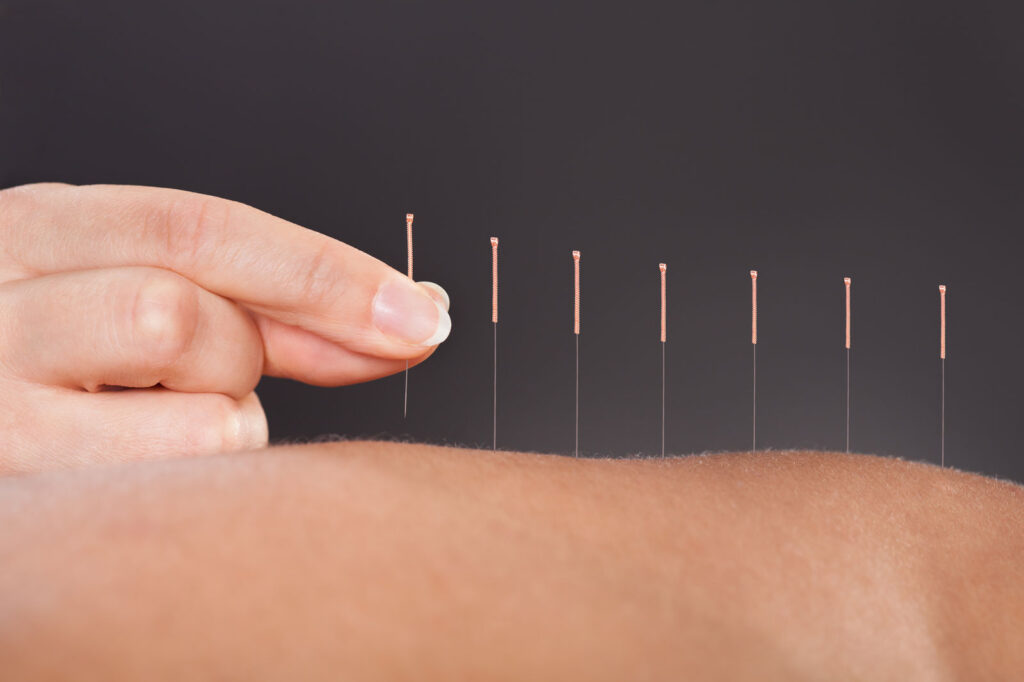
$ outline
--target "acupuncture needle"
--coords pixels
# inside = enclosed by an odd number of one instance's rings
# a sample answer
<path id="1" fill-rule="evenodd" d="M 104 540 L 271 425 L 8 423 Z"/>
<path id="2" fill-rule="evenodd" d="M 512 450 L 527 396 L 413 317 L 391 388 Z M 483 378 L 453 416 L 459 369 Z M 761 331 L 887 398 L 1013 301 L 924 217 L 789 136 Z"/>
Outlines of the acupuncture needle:
<path id="1" fill-rule="evenodd" d="M 406 217 L 407 257 L 407 275 L 411 281 L 413 277 L 413 226 L 414 214 L 407 212 Z M 405 365 L 405 382 L 403 408 L 403 418 L 407 418 L 408 388 L 409 362 L 407 358 Z"/>
<path id="2" fill-rule="evenodd" d="M 753 379 L 752 394 L 752 450 L 756 452 L 756 426 L 757 404 L 757 365 L 756 358 L 757 336 L 757 278 L 758 274 L 756 270 L 751 270 L 750 273 L 752 289 L 752 344 L 753 368 L 752 375 Z"/>
<path id="3" fill-rule="evenodd" d="M 940 466 L 944 468 L 945 422 L 945 373 L 946 351 L 946 285 L 939 285 L 940 305 L 940 395 Z"/>
<path id="4" fill-rule="evenodd" d="M 851 283 L 852 281 L 850 277 L 844 277 L 845 295 L 845 338 L 846 372 L 846 452 L 850 453 L 850 361 L 851 339 Z"/>
<path id="5" fill-rule="evenodd" d="M 660 279 L 660 333 L 661 357 L 661 456 L 665 457 L 665 387 L 666 383 L 665 360 L 666 328 L 666 275 L 667 265 L 664 263 L 659 263 Z"/>
<path id="6" fill-rule="evenodd" d="M 492 450 L 496 450 L 496 424 L 497 402 L 497 334 L 498 312 L 498 249 L 499 239 L 491 236 L 490 240 L 492 255 L 492 305 L 493 347 L 493 395 Z"/>
<path id="7" fill-rule="evenodd" d="M 574 330 L 576 350 L 576 373 L 575 396 L 575 435 L 574 456 L 579 457 L 579 386 L 580 366 L 579 362 L 580 356 L 579 346 L 580 340 L 580 265 L 581 255 L 579 250 L 573 250 L 572 255 L 574 263 Z"/>

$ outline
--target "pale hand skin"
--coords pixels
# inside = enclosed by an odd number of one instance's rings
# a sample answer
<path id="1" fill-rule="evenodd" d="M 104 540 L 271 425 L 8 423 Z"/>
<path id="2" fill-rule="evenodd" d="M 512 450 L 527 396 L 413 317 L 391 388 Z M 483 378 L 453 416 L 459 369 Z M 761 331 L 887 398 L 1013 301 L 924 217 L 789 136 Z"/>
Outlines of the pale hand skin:
<path id="1" fill-rule="evenodd" d="M 9 679 L 638 680 L 1017 680 L 1024 678 L 1024 490 L 1014 485 L 946 469 L 889 459 L 826 453 L 764 453 L 644 460 L 595 460 L 382 443 L 342 443 L 271 449 L 256 453 L 128 464 L 0 479 L 0 660 Z"/>
<path id="2" fill-rule="evenodd" d="M 388 375 L 425 359 L 450 331 L 447 293 L 434 283 L 415 284 L 403 274 L 348 245 L 233 201 L 176 190 L 138 187 L 39 184 L 0 190 L 0 425 L 6 440 L 0 459 L 0 475 L 109 461 L 185 456 L 254 448 L 267 444 L 267 421 L 253 389 L 263 373 L 320 385 L 350 384 Z"/>

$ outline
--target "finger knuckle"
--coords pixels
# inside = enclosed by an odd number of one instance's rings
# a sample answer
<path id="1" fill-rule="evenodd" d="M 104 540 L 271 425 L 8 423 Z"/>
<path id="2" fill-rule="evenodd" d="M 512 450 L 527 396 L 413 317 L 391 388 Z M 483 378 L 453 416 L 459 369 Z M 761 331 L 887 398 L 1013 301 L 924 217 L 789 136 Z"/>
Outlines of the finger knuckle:
<path id="1" fill-rule="evenodd" d="M 298 273 L 299 291 L 304 303 L 314 305 L 319 305 L 339 296 L 339 285 L 342 281 L 342 270 L 341 261 L 337 256 L 331 242 L 326 242 L 307 258 L 302 260 L 299 266 L 302 270 Z"/>
<path id="2" fill-rule="evenodd" d="M 189 193 L 180 193 L 170 200 L 153 208 L 146 218 L 147 228 L 162 243 L 171 262 L 180 264 L 185 267 L 201 264 L 208 255 L 218 251 L 231 218 L 232 202 L 212 197 Z"/>
<path id="3" fill-rule="evenodd" d="M 137 288 L 130 320 L 131 342 L 145 362 L 157 369 L 168 367 L 179 361 L 189 351 L 198 325 L 199 307 L 197 290 L 184 279 L 169 272 L 148 274 Z"/>

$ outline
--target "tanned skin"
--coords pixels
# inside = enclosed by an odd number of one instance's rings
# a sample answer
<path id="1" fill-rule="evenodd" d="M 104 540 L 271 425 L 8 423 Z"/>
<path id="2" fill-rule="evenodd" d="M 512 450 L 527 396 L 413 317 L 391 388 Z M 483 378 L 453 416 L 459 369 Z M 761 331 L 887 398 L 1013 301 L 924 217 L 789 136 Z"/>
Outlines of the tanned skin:
<path id="1" fill-rule="evenodd" d="M 926 465 L 868 456 L 799 452 L 746 453 L 645 460 L 594 460 L 389 443 L 352 442 L 277 448 L 244 454 L 129 463 L 0 479 L 0 655 L 5 679 L 175 680 L 179 679 L 472 680 L 1009 680 L 1024 678 L 1024 490 L 1012 484 Z"/>

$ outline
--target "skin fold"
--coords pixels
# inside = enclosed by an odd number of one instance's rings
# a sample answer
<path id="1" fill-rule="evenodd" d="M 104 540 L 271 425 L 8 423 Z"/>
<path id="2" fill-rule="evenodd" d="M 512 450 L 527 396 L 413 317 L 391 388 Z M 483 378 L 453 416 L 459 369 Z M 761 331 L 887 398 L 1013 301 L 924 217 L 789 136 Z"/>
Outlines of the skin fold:
<path id="1" fill-rule="evenodd" d="M 599 460 L 375 442 L 342 442 L 177 460 L 132 462 L 0 479 L 0 656 L 7 679 L 417 679 L 1011 680 L 1024 676 L 1024 491 L 1016 485 L 933 466 L 871 456 L 804 452 L 743 453 L 642 460 Z"/>

